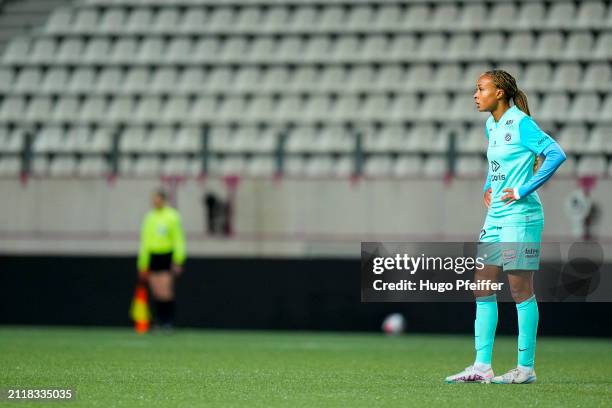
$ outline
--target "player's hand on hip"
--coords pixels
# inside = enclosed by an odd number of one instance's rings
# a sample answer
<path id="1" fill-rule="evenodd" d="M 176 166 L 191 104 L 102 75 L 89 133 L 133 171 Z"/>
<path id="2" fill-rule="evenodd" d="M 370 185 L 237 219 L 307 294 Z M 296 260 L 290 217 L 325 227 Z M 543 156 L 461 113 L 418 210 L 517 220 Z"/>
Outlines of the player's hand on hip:
<path id="1" fill-rule="evenodd" d="M 490 188 L 484 192 L 484 203 L 487 209 L 488 207 L 489 209 L 491 201 L 491 197 L 492 189 Z"/>
<path id="2" fill-rule="evenodd" d="M 177 276 L 181 274 L 182 272 L 182 267 L 181 265 L 173 264 L 172 266 L 172 270 L 173 274 Z"/>
<path id="3" fill-rule="evenodd" d="M 505 193 L 500 199 L 501 201 L 505 201 L 505 205 L 507 205 L 515 201 L 517 201 L 513 188 L 507 188 L 503 189 L 503 193 Z"/>

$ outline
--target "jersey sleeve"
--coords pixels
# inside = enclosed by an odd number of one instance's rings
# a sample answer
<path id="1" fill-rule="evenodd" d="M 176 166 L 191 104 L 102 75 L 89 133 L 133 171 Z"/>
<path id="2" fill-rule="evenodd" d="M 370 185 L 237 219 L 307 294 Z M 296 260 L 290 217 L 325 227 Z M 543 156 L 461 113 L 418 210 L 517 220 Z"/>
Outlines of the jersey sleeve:
<path id="1" fill-rule="evenodd" d="M 566 159 L 565 153 L 559 145 L 555 141 L 546 147 L 543 152 L 545 159 L 542 165 L 537 172 L 528 182 L 517 189 L 517 200 L 532 193 L 552 177 L 552 176 Z"/>
<path id="2" fill-rule="evenodd" d="M 182 265 L 184 262 L 186 257 L 185 242 L 184 233 L 182 227 L 181 218 L 177 211 L 174 221 L 172 230 L 173 250 L 172 262 L 177 265 Z"/>
<path id="3" fill-rule="evenodd" d="M 150 254 L 148 250 L 147 239 L 147 226 L 149 217 L 145 216 L 144 220 L 143 220 L 141 228 L 140 241 L 140 245 L 138 259 L 137 263 L 139 271 L 143 272 L 149 269 L 150 261 Z"/>
<path id="4" fill-rule="evenodd" d="M 528 116 L 526 116 L 520 121 L 519 126 L 520 140 L 522 145 L 526 147 L 533 152 L 538 155 L 542 153 L 544 149 L 554 142 L 552 138 L 542 130 L 538 126 L 532 118 Z"/>

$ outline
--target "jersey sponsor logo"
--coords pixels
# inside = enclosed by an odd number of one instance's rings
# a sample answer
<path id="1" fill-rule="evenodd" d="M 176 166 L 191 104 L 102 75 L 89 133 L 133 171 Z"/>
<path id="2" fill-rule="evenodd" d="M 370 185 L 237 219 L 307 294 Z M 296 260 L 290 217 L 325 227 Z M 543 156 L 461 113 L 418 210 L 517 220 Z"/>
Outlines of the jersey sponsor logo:
<path id="1" fill-rule="evenodd" d="M 541 138 L 537 143 L 539 145 L 540 145 L 547 140 L 548 140 L 548 136 L 545 136 Z"/>
<path id="2" fill-rule="evenodd" d="M 505 174 L 494 174 L 490 177 L 492 182 L 497 181 L 504 181 L 505 179 Z M 494 173 L 498 172 L 501 166 L 496 160 L 492 160 L 494 161 L 491 161 L 491 169 L 493 173 Z"/>
<path id="3" fill-rule="evenodd" d="M 508 120 L 506 123 L 507 126 L 512 124 L 513 122 L 513 120 Z"/>
<path id="4" fill-rule="evenodd" d="M 510 142 L 512 138 L 511 134 L 509 133 L 507 133 L 504 138 L 506 142 Z"/>
<path id="5" fill-rule="evenodd" d="M 493 160 L 491 163 L 491 168 L 493 172 L 497 172 L 499 170 L 500 166 L 500 165 L 497 161 Z"/>

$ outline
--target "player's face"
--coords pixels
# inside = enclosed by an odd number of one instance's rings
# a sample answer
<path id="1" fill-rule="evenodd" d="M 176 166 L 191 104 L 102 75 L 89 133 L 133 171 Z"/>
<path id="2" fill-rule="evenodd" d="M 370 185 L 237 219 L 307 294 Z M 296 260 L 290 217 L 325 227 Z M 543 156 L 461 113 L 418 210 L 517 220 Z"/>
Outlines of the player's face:
<path id="1" fill-rule="evenodd" d="M 493 112 L 497 106 L 498 102 L 503 94 L 503 91 L 497 88 L 494 84 L 491 78 L 487 75 L 483 75 L 479 77 L 476 86 L 476 90 L 473 96 L 477 109 L 481 112 Z"/>
<path id="2" fill-rule="evenodd" d="M 153 194 L 152 197 L 152 206 L 157 209 L 159 209 L 163 207 L 164 205 L 164 201 L 162 197 L 158 194 Z"/>

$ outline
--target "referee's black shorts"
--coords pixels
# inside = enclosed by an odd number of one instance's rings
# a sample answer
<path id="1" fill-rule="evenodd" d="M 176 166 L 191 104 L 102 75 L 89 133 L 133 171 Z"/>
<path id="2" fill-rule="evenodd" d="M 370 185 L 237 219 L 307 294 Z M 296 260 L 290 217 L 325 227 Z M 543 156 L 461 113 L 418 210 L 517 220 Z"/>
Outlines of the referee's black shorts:
<path id="1" fill-rule="evenodd" d="M 151 273 L 160 272 L 167 272 L 171 270 L 172 262 L 172 257 L 173 253 L 171 251 L 170 253 L 160 254 L 150 254 L 150 265 L 149 269 Z"/>

